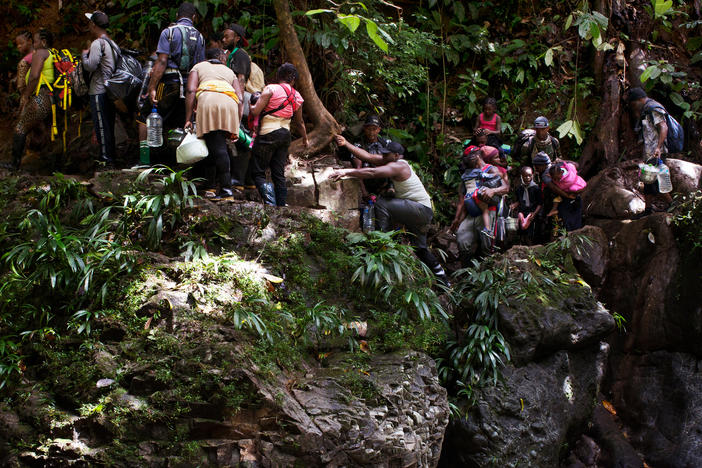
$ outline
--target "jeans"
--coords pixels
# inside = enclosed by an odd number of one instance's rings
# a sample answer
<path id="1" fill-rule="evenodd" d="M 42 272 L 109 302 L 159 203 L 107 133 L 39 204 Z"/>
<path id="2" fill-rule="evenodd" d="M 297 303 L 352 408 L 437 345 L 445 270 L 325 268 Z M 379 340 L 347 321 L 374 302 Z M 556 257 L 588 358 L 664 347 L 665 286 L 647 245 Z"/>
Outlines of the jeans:
<path id="1" fill-rule="evenodd" d="M 274 185 L 276 204 L 279 206 L 285 206 L 287 193 L 286 182 L 284 174 L 285 166 L 287 162 L 288 151 L 291 140 L 291 135 L 288 129 L 281 128 L 272 132 L 262 135 L 256 137 L 252 151 L 252 159 L 253 167 L 252 174 L 255 184 L 260 191 L 262 186 L 266 183 L 266 177 L 265 173 L 266 169 L 270 167 L 272 180 Z"/>
<path id="2" fill-rule="evenodd" d="M 429 250 L 427 244 L 427 232 L 433 217 L 432 209 L 417 202 L 405 199 L 380 197 L 375 204 L 376 228 L 381 231 L 389 231 L 395 223 L 404 226 L 407 231 L 412 234 L 411 243 L 418 258 L 429 267 L 432 272 L 438 276 L 446 274 L 436 258 Z"/>
<path id="3" fill-rule="evenodd" d="M 113 103 L 104 92 L 103 94 L 89 95 L 90 103 L 91 113 L 95 131 L 100 148 L 100 160 L 105 161 L 113 161 L 115 154 L 115 138 L 114 134 L 115 122 L 115 108 Z"/>
<path id="4" fill-rule="evenodd" d="M 221 130 L 217 130 L 206 133 L 203 137 L 206 143 L 208 149 L 207 166 L 207 172 L 209 180 L 213 180 L 212 173 L 216 173 L 216 178 L 217 182 L 221 188 L 231 188 L 230 165 L 230 161 L 227 146 L 227 140 L 229 133 Z"/>

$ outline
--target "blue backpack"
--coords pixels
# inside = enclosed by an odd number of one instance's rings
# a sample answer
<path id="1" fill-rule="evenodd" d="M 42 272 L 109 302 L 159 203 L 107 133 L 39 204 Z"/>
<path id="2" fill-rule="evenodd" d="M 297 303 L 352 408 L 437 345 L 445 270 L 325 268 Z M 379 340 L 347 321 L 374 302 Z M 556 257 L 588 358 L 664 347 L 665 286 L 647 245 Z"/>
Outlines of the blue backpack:
<path id="1" fill-rule="evenodd" d="M 666 118 L 666 123 L 668 128 L 668 132 L 665 143 L 669 153 L 679 153 L 683 151 L 684 143 L 684 131 L 681 125 L 674 117 L 670 115 L 662 105 L 655 100 L 649 99 L 644 105 L 642 116 L 645 117 L 650 114 L 655 110 L 664 114 Z"/>

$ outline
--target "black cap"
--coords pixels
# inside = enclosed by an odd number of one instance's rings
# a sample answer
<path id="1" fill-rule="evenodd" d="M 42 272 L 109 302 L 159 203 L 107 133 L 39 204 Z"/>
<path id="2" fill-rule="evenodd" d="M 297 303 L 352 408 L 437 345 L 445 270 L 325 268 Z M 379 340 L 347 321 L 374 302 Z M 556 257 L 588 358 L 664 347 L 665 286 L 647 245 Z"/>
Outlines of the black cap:
<path id="1" fill-rule="evenodd" d="M 398 142 L 390 141 L 387 145 L 387 146 L 381 148 L 380 151 L 383 154 L 391 153 L 395 153 L 401 155 L 403 155 L 405 150 L 403 146 L 399 143 Z"/>
<path id="2" fill-rule="evenodd" d="M 246 37 L 247 36 L 246 29 L 242 26 L 241 25 L 232 23 L 232 24 L 227 25 L 225 29 L 228 29 L 233 31 L 240 37 L 243 47 L 248 47 L 249 43 Z"/>
<path id="3" fill-rule="evenodd" d="M 92 13 L 85 13 L 85 16 L 97 26 L 104 29 L 109 26 L 109 18 L 107 14 L 99 10 Z"/>
<path id="4" fill-rule="evenodd" d="M 376 126 L 381 127 L 381 123 L 378 115 L 373 114 L 369 114 L 371 115 L 368 115 L 365 121 L 364 126 Z"/>
<path id="5" fill-rule="evenodd" d="M 647 96 L 646 92 L 640 87 L 636 87 L 629 90 L 627 98 L 627 102 L 631 103 L 631 102 L 644 98 L 648 97 Z"/>

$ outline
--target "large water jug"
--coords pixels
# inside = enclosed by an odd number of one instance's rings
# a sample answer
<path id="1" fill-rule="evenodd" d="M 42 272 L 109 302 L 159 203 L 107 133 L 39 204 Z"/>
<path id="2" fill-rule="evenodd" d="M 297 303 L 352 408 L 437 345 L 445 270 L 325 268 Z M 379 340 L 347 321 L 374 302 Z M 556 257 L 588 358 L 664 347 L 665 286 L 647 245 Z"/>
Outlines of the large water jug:
<path id="1" fill-rule="evenodd" d="M 657 177 L 659 188 L 660 193 L 667 193 L 671 192 L 673 188 L 670 173 L 668 166 L 664 164 L 660 164 L 658 167 L 659 171 Z"/>
<path id="2" fill-rule="evenodd" d="M 372 199 L 368 201 L 368 205 L 364 208 L 363 213 L 363 232 L 367 233 L 371 231 L 375 230 L 375 215 L 374 200 Z"/>
<path id="3" fill-rule="evenodd" d="M 158 113 L 156 107 L 153 107 L 152 112 L 146 119 L 147 133 L 147 141 L 149 147 L 160 147 L 163 145 L 163 141 L 162 128 L 163 124 L 162 117 Z"/>

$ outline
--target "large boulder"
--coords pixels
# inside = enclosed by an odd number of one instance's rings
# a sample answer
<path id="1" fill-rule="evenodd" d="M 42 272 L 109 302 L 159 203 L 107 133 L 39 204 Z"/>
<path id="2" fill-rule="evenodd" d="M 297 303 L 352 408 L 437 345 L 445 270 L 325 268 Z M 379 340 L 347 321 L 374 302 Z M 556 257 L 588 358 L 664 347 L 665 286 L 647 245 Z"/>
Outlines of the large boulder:
<path id="1" fill-rule="evenodd" d="M 683 468 L 700 466 L 702 458 L 702 444 L 699 437 L 702 432 L 702 376 L 700 360 L 689 354 L 656 351 L 646 354 L 631 354 L 614 357 L 612 365 L 618 371 L 612 375 L 612 393 L 616 396 L 613 401 L 619 416 L 627 423 L 627 433 L 632 444 L 642 452 L 650 466 L 668 468 Z"/>
<path id="2" fill-rule="evenodd" d="M 667 159 L 665 163 L 669 166 L 674 192 L 683 194 L 693 192 L 702 188 L 702 166 L 691 162 L 677 159 Z"/>
<path id="3" fill-rule="evenodd" d="M 504 386 L 490 388 L 480 394 L 478 401 L 466 418 L 452 421 L 448 428 L 444 448 L 446 454 L 442 459 L 442 466 L 448 467 L 459 466 L 479 468 L 489 466 L 512 467 L 558 467 L 562 447 L 570 435 L 581 433 L 586 426 L 592 412 L 606 358 L 608 346 L 603 344 L 575 352 L 562 350 L 520 367 L 509 365 L 503 369 Z"/>
<path id="4" fill-rule="evenodd" d="M 303 207 L 325 209 L 344 215 L 351 210 L 357 210 L 361 199 L 361 188 L 359 179 L 347 178 L 337 181 L 332 181 L 329 177 L 332 172 L 341 167 L 337 164 L 335 159 L 328 158 L 321 161 L 305 161 L 295 160 L 286 168 L 286 178 L 288 182 L 288 204 Z"/>

